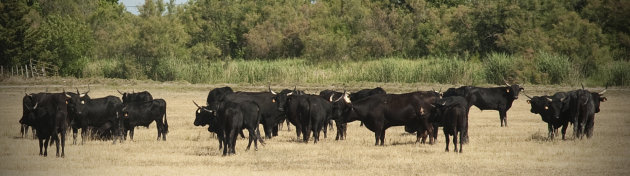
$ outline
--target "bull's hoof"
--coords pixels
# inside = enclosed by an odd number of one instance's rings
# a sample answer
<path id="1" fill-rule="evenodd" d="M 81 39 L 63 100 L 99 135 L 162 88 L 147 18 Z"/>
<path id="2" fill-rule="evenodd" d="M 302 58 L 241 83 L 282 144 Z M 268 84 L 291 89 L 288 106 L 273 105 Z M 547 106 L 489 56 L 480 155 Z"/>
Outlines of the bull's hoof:
<path id="1" fill-rule="evenodd" d="M 460 148 L 459 153 L 462 153 L 462 150 Z"/>
<path id="2" fill-rule="evenodd" d="M 449 152 L 449 150 L 447 149 L 445 149 L 445 152 Z"/>

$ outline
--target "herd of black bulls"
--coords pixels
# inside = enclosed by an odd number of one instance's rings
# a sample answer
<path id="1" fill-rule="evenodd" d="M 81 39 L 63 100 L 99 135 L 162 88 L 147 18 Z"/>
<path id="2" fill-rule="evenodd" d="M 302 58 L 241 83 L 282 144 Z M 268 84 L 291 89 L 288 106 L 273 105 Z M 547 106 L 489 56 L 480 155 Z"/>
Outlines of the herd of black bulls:
<path id="1" fill-rule="evenodd" d="M 239 134 L 244 138 L 243 129 L 247 129 L 249 136 L 248 151 L 253 141 L 256 151 L 259 143 L 265 144 L 258 128 L 261 123 L 267 140 L 278 135 L 278 130 L 285 121 L 295 126 L 298 140 L 301 135 L 303 142 L 308 142 L 312 135 L 314 144 L 320 141 L 320 131 L 327 137 L 327 127 L 332 128 L 334 123 L 337 129 L 336 140 L 344 140 L 346 136 L 347 122 L 359 121 L 375 134 L 375 145 L 384 145 L 386 129 L 393 126 L 404 126 L 406 132 L 417 133 L 416 142 L 425 143 L 428 136 L 429 144 L 433 144 L 438 134 L 438 128 L 442 126 L 446 142 L 446 151 L 449 151 L 450 136 L 453 136 L 454 148 L 461 153 L 463 144 L 468 142 L 468 116 L 470 107 L 474 105 L 482 110 L 498 110 L 501 126 L 507 126 L 507 113 L 523 88 L 517 84 L 507 86 L 488 88 L 468 86 L 450 88 L 446 92 L 434 91 L 421 91 L 399 94 L 389 94 L 381 88 L 366 89 L 353 93 L 325 90 L 316 95 L 307 94 L 303 91 L 285 89 L 278 93 L 272 90 L 261 92 L 235 92 L 229 87 L 214 88 L 209 92 L 205 107 L 193 102 L 197 107 L 194 126 L 209 126 L 207 131 L 218 134 L 219 149 L 223 148 L 223 155 L 235 154 L 236 140 Z M 47 147 L 56 142 L 58 156 L 64 157 L 65 138 L 67 130 L 72 129 L 74 145 L 78 133 L 81 128 L 81 145 L 88 136 L 104 140 L 124 141 L 128 133 L 132 141 L 135 126 L 148 126 L 155 120 L 158 134 L 157 139 L 167 140 L 168 126 L 166 114 L 166 102 L 162 99 L 154 99 L 148 91 L 127 93 L 118 91 L 122 96 L 122 100 L 114 95 L 101 98 L 92 98 L 86 93 L 64 91 L 60 93 L 38 93 L 26 94 L 23 99 L 23 115 L 19 122 L 22 126 L 21 133 L 24 138 L 29 127 L 33 127 L 33 135 L 39 139 L 40 155 L 47 156 Z M 578 90 L 557 93 L 552 96 L 528 96 L 532 113 L 539 114 L 548 125 L 550 140 L 557 134 L 557 129 L 562 126 L 562 138 L 565 139 L 565 133 L 569 123 L 573 124 L 575 137 L 581 139 L 585 134 L 589 139 L 593 134 L 594 114 L 598 112 L 600 103 L 607 100 L 603 95 L 604 91 L 598 93 L 590 92 L 583 88 Z"/>

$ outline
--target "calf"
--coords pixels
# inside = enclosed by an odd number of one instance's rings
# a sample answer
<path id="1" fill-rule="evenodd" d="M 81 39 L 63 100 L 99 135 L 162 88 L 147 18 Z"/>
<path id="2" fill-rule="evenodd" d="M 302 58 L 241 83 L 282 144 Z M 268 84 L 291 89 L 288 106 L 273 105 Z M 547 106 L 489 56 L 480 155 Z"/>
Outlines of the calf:
<path id="1" fill-rule="evenodd" d="M 123 122 L 129 125 L 130 135 L 130 139 L 133 140 L 134 130 L 135 126 L 143 126 L 148 127 L 154 120 L 156 123 L 157 130 L 158 134 L 157 139 L 158 141 L 162 136 L 162 140 L 166 140 L 166 135 L 168 132 L 168 124 L 166 114 L 166 102 L 162 99 L 155 99 L 151 101 L 141 102 L 132 102 L 125 104 L 122 110 L 123 118 Z"/>
<path id="2" fill-rule="evenodd" d="M 462 153 L 462 147 L 464 135 L 467 134 L 468 126 L 468 116 L 466 112 L 467 106 L 468 104 L 465 98 L 458 96 L 450 96 L 437 101 L 434 105 L 435 105 L 434 116 L 431 121 L 436 122 L 442 126 L 446 141 L 446 147 L 445 151 L 449 152 L 449 136 L 453 136 L 453 143 L 457 153 L 457 135 L 459 132 L 459 146 L 460 144 L 459 152 Z"/>

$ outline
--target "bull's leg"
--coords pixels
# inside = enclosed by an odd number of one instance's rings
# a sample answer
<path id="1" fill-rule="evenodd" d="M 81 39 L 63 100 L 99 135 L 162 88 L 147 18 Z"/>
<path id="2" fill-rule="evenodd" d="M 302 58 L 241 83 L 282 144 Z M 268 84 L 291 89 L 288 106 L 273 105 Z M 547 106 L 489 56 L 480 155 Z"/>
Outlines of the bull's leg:
<path id="1" fill-rule="evenodd" d="M 310 125 L 306 125 L 308 126 L 302 128 L 303 134 L 302 133 L 303 138 L 303 142 L 307 143 L 309 139 L 311 134 L 311 130 Z"/>
<path id="2" fill-rule="evenodd" d="M 44 141 L 44 155 L 46 158 L 47 154 L 47 149 L 49 145 L 50 137 L 46 137 Z"/>
<path id="3" fill-rule="evenodd" d="M 254 130 L 248 129 L 249 135 L 248 144 L 246 148 L 246 152 L 247 151 L 249 150 L 253 140 L 255 141 L 256 139 L 254 138 L 256 138 Z M 242 134 L 242 131 L 241 132 Z"/>
<path id="4" fill-rule="evenodd" d="M 37 138 L 36 133 L 36 129 L 35 128 L 31 128 L 32 130 L 32 138 L 35 139 Z"/>
<path id="5" fill-rule="evenodd" d="M 383 146 L 384 146 L 385 133 L 386 129 L 383 129 L 381 134 L 380 137 L 380 145 Z"/>
<path id="6" fill-rule="evenodd" d="M 321 126 L 323 125 L 323 128 L 324 132 L 323 130 L 324 138 L 327 138 L 328 124 L 329 123 L 325 122 L 319 127 L 321 129 L 322 127 Z M 317 132 L 318 134 L 319 136 L 319 132 Z"/>
<path id="7" fill-rule="evenodd" d="M 565 122 L 565 124 L 563 124 L 561 132 L 562 132 L 562 140 L 566 140 L 565 139 L 566 130 L 568 126 L 568 122 Z"/>
<path id="8" fill-rule="evenodd" d="M 457 136 L 458 133 L 456 129 L 455 132 L 453 136 L 454 152 L 457 152 L 458 150 L 457 141 L 458 141 L 457 137 L 458 135 Z M 461 140 L 460 141 L 461 143 Z"/>
<path id="9" fill-rule="evenodd" d="M 78 128 L 74 127 L 72 127 L 73 141 L 73 145 L 76 145 L 76 139 L 78 135 Z"/>
<path id="10" fill-rule="evenodd" d="M 380 139 L 380 135 L 381 131 L 379 130 L 375 130 L 374 134 L 375 132 L 375 146 L 377 146 Z"/>
<path id="11" fill-rule="evenodd" d="M 219 150 L 221 150 L 224 145 L 225 142 L 223 141 L 225 140 L 223 134 L 221 134 L 217 133 L 217 138 L 219 142 Z"/>
<path id="12" fill-rule="evenodd" d="M 433 137 L 432 135 L 434 141 L 433 142 L 434 144 L 437 143 L 437 138 L 439 130 L 439 129 L 438 125 L 434 125 L 433 128 L 433 135 L 432 133 Z M 466 133 L 465 136 L 467 139 Z"/>
<path id="13" fill-rule="evenodd" d="M 271 127 L 265 123 L 263 123 L 263 129 L 265 134 L 265 138 L 270 139 L 272 138 L 272 127 Z"/>
<path id="14" fill-rule="evenodd" d="M 43 155 L 43 149 L 42 151 L 43 147 L 43 142 L 44 140 L 40 138 L 39 141 L 39 150 L 40 148 L 39 154 L 40 156 Z"/>
<path id="15" fill-rule="evenodd" d="M 28 126 L 24 124 L 21 124 L 21 126 L 20 133 L 22 138 L 25 138 L 26 134 L 27 136 Z"/>
<path id="16" fill-rule="evenodd" d="M 272 130 L 272 136 L 278 136 L 278 132 L 279 130 L 278 125 L 273 125 Z"/>
<path id="17" fill-rule="evenodd" d="M 230 152 L 231 154 L 235 154 L 235 146 L 236 140 L 238 136 L 237 131 L 238 130 L 234 129 L 232 131 L 231 129 L 230 136 Z"/>
<path id="18" fill-rule="evenodd" d="M 508 126 L 507 122 L 507 118 L 506 111 L 505 109 L 499 109 L 500 120 L 501 122 L 501 127 L 505 127 L 503 126 L 507 127 Z"/>
<path id="19" fill-rule="evenodd" d="M 228 151 L 229 146 L 228 145 L 229 141 L 228 143 L 229 139 L 229 135 L 221 138 L 225 138 L 223 142 L 223 156 L 226 156 Z"/>
<path id="20" fill-rule="evenodd" d="M 324 122 L 323 124 L 319 125 L 318 124 L 314 132 L 314 134 L 315 138 L 314 143 L 316 143 L 320 140 L 319 136 L 320 138 L 320 133 L 322 130 L 322 125 L 325 129 L 324 130 L 324 138 L 326 138 L 326 133 L 327 129 L 326 129 L 328 124 Z"/>
<path id="21" fill-rule="evenodd" d="M 55 133 L 53 139 L 54 137 L 53 141 L 57 141 L 55 142 L 56 144 L 56 157 L 59 157 L 60 155 L 60 144 L 59 135 Z"/>
<path id="22" fill-rule="evenodd" d="M 66 131 L 62 132 L 61 137 L 61 157 L 65 157 L 65 146 L 66 132 L 64 132 Z"/>
<path id="23" fill-rule="evenodd" d="M 290 121 L 288 120 L 286 120 L 287 131 L 291 131 L 290 125 Z"/>
<path id="24" fill-rule="evenodd" d="M 463 140 L 464 136 L 463 131 L 460 131 L 459 135 L 460 141 L 459 145 L 460 145 L 459 149 L 459 153 L 460 153 L 464 152 L 462 151 L 463 147 Z M 457 145 L 456 143 L 455 145 Z M 455 139 L 455 136 L 454 137 Z"/>
<path id="25" fill-rule="evenodd" d="M 131 141 L 133 141 L 134 132 L 134 128 L 136 127 L 131 127 L 129 131 L 130 142 Z"/>
<path id="26" fill-rule="evenodd" d="M 445 140 L 446 146 L 445 151 L 448 152 L 449 152 L 449 144 L 450 142 L 449 135 L 445 129 L 444 131 Z"/>
<path id="27" fill-rule="evenodd" d="M 548 138 L 551 140 L 553 140 L 554 136 L 553 132 L 554 130 L 552 124 L 548 124 Z"/>
<path id="28" fill-rule="evenodd" d="M 244 134 L 242 130 L 239 130 L 239 134 L 241 138 L 245 138 Z"/>

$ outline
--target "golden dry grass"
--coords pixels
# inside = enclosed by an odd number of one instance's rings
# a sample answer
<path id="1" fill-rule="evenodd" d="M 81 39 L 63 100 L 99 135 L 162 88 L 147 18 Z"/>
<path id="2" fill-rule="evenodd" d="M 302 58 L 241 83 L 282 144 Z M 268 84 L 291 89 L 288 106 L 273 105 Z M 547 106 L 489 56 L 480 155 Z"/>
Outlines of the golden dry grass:
<path id="1" fill-rule="evenodd" d="M 136 129 L 135 141 L 112 145 L 110 141 L 88 141 L 83 145 L 67 145 L 65 158 L 54 158 L 55 146 L 51 147 L 49 157 L 39 157 L 37 140 L 19 138 L 19 126 L 18 121 L 21 116 L 21 99 L 24 93 L 24 87 L 28 87 L 30 92 L 45 91 L 44 86 L 0 85 L 0 175 L 185 175 L 395 175 L 617 175 L 629 175 L 630 157 L 629 147 L 630 127 L 629 107 L 630 89 L 610 89 L 606 92 L 609 101 L 602 103 L 601 112 L 596 115 L 595 133 L 593 139 L 546 141 L 547 126 L 539 117 L 529 112 L 529 106 L 522 95 L 508 113 L 509 128 L 500 128 L 497 111 L 481 111 L 473 107 L 470 116 L 470 143 L 464 146 L 464 153 L 444 152 L 444 138 L 441 131 L 436 145 L 414 144 L 415 136 L 404 133 L 403 127 L 393 127 L 387 130 L 386 147 L 374 146 L 374 134 L 357 122 L 349 124 L 347 141 L 334 141 L 335 131 L 329 131 L 329 137 L 317 144 L 296 142 L 294 128 L 288 132 L 285 127 L 276 138 L 266 141 L 268 145 L 260 146 L 259 151 L 245 151 L 247 139 L 238 139 L 236 156 L 222 157 L 216 139 L 203 127 L 197 127 L 193 125 L 195 107 L 191 101 L 204 102 L 209 90 L 222 85 L 192 85 L 180 83 L 149 83 L 140 84 L 92 85 L 91 96 L 117 95 L 116 90 L 149 90 L 155 98 L 164 98 L 167 102 L 167 112 L 170 132 L 166 141 L 156 141 L 156 131 L 154 123 L 148 129 L 140 128 Z M 439 85 L 395 84 L 374 84 L 367 83 L 348 86 L 350 90 L 378 86 L 383 86 L 388 92 L 395 93 L 430 89 Z M 566 87 L 525 86 L 530 96 L 574 89 Z M 259 85 L 232 85 L 236 90 L 261 91 L 266 87 Z M 307 92 L 314 93 L 333 86 L 306 85 Z M 49 86 L 51 91 L 61 91 L 61 86 Z M 570 128 L 567 134 L 573 134 Z"/>

